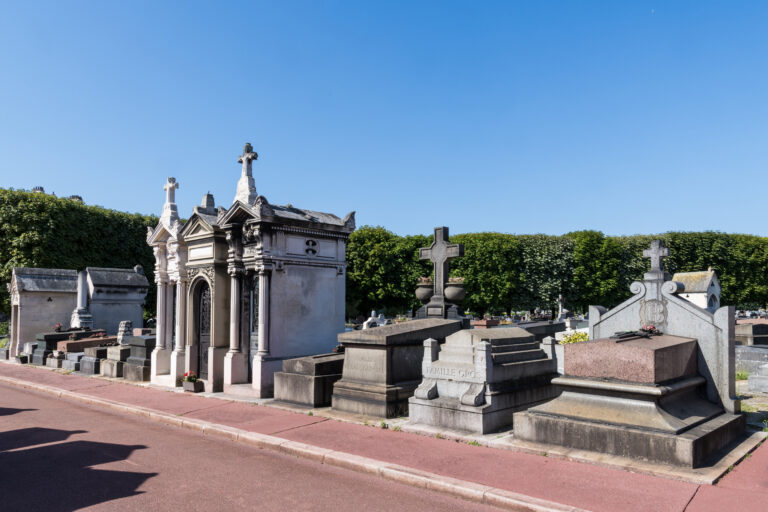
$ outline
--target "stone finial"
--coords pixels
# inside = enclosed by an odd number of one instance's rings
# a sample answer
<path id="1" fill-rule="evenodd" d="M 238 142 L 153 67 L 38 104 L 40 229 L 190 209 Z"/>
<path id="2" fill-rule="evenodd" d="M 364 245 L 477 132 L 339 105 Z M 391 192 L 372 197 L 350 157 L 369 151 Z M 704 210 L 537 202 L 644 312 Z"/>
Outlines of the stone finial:
<path id="1" fill-rule="evenodd" d="M 249 205 L 253 204 L 258 196 L 252 174 L 252 162 L 258 159 L 258 154 L 253 151 L 253 147 L 250 143 L 246 143 L 244 147 L 243 153 L 238 159 L 238 163 L 242 164 L 241 176 L 238 182 L 236 193 L 233 203 L 239 201 Z"/>

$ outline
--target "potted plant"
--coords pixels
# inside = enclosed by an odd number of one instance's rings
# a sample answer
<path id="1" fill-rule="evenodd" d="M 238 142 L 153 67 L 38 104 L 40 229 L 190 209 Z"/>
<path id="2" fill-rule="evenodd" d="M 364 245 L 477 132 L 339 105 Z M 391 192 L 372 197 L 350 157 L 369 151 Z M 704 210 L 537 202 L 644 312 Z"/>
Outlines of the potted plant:
<path id="1" fill-rule="evenodd" d="M 460 303 L 466 297 L 466 291 L 464 287 L 464 277 L 450 277 L 445 287 L 445 299 L 456 304 Z"/>
<path id="2" fill-rule="evenodd" d="M 428 303 L 434 293 L 434 289 L 433 282 L 431 277 L 419 277 L 417 286 L 416 291 L 416 297 L 424 304 Z"/>
<path id="3" fill-rule="evenodd" d="M 185 392 L 198 393 L 204 391 L 204 383 L 197 378 L 196 374 L 192 370 L 184 373 L 182 385 Z"/>

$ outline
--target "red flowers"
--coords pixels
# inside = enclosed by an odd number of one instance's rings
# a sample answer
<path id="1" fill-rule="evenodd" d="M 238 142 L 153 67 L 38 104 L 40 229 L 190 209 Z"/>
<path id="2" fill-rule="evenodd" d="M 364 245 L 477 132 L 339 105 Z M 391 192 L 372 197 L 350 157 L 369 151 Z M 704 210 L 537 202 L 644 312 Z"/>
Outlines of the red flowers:
<path id="1" fill-rule="evenodd" d="M 190 371 L 184 373 L 183 380 L 187 382 L 195 382 L 197 381 L 197 377 L 195 373 L 196 372 Z"/>

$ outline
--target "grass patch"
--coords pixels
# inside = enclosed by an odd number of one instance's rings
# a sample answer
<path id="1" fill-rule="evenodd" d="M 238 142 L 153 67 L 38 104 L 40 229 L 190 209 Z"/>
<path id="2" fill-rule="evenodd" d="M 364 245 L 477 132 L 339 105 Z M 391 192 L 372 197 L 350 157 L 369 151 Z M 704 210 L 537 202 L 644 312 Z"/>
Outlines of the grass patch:
<path id="1" fill-rule="evenodd" d="M 395 425 L 392 430 L 396 432 L 397 432 L 401 431 L 401 427 L 399 425 Z"/>
<path id="2" fill-rule="evenodd" d="M 740 381 L 747 380 L 749 375 L 748 372 L 744 371 L 745 370 L 740 370 L 735 373 L 735 380 Z"/>
<path id="3" fill-rule="evenodd" d="M 741 411 L 745 413 L 759 412 L 757 408 L 748 404 L 742 404 L 741 407 Z"/>
<path id="4" fill-rule="evenodd" d="M 479 442 L 475 440 L 472 440 L 467 442 L 467 444 L 470 446 L 481 446 Z"/>
<path id="5" fill-rule="evenodd" d="M 440 433 L 436 433 L 435 436 L 436 439 L 445 439 L 445 437 Z"/>
<path id="6" fill-rule="evenodd" d="M 389 427 L 389 426 L 383 419 L 380 423 L 380 427 L 383 429 L 388 429 Z"/>
<path id="7" fill-rule="evenodd" d="M 308 411 L 307 415 L 309 416 L 313 416 L 313 412 L 312 411 Z"/>

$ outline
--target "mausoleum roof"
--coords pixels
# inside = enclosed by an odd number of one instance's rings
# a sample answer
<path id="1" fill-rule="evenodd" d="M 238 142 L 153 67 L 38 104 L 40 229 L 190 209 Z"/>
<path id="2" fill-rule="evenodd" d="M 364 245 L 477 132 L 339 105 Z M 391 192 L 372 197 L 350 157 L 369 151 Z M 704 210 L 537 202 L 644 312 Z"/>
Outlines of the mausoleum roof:
<path id="1" fill-rule="evenodd" d="M 675 273 L 671 280 L 678 282 L 683 283 L 685 293 L 703 293 L 707 292 L 712 282 L 715 278 L 715 271 L 709 270 L 707 271 L 689 272 L 679 273 Z"/>
<path id="2" fill-rule="evenodd" d="M 107 268 L 89 267 L 85 269 L 88 273 L 90 281 L 94 287 L 129 287 L 146 288 L 149 284 L 146 276 L 135 269 L 127 269 Z"/>
<path id="3" fill-rule="evenodd" d="M 77 292 L 77 271 L 73 270 L 61 269 L 34 268 L 22 267 L 14 267 L 12 271 L 12 278 L 15 279 L 16 289 L 20 291 L 59 292 Z"/>

